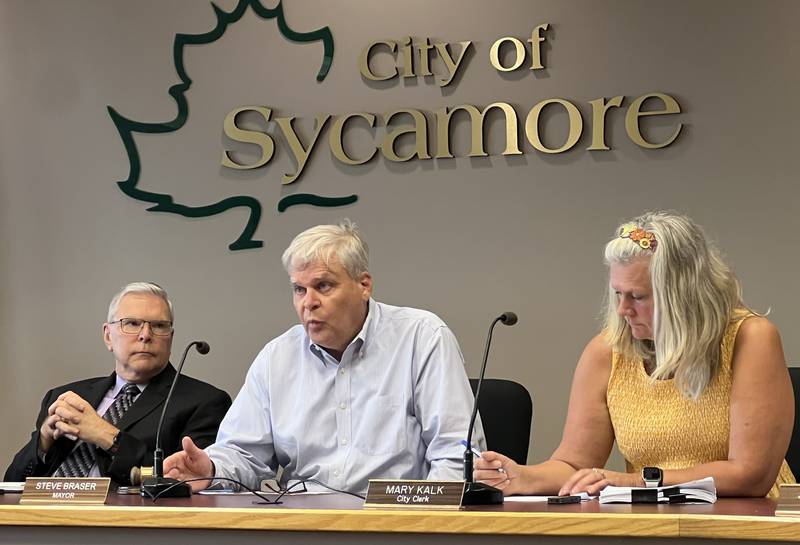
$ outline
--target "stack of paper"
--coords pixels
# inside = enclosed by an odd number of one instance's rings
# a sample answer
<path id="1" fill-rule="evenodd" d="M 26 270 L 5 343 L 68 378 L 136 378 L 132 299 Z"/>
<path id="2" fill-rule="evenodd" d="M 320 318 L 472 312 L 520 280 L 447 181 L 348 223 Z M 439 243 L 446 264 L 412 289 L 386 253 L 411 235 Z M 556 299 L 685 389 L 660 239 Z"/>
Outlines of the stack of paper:
<path id="1" fill-rule="evenodd" d="M 639 488 L 608 486 L 600 492 L 600 503 L 715 503 L 717 498 L 715 485 L 712 476 L 703 479 L 675 485 L 655 488 Z"/>
<path id="2" fill-rule="evenodd" d="M 25 483 L 23 482 L 0 482 L 0 487 L 1 493 L 20 493 L 23 491 Z"/>
<path id="3" fill-rule="evenodd" d="M 779 487 L 780 493 L 776 509 L 775 515 L 780 516 L 800 516 L 800 484 L 781 484 Z"/>

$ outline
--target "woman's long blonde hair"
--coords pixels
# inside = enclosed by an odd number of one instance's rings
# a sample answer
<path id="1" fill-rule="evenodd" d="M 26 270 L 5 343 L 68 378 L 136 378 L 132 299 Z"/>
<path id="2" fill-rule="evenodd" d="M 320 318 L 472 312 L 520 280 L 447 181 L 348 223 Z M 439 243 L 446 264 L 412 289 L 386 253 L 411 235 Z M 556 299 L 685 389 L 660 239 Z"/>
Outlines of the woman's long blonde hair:
<path id="1" fill-rule="evenodd" d="M 606 307 L 605 330 L 607 340 L 613 349 L 627 359 L 652 361 L 656 366 L 650 376 L 655 380 L 673 378 L 679 391 L 687 398 L 697 399 L 715 375 L 720 365 L 722 337 L 736 310 L 744 307 L 740 285 L 729 267 L 724 263 L 716 246 L 708 240 L 700 227 L 687 217 L 673 212 L 649 212 L 619 226 L 616 236 L 605 246 L 605 261 L 609 266 L 613 263 L 627 263 L 637 258 L 648 257 L 654 307 L 653 324 L 653 341 L 635 339 L 628 324 L 617 312 L 617 296 L 609 285 Z M 626 225 L 629 231 L 632 225 L 654 235 L 656 242 L 655 248 L 645 248 L 633 240 L 618 236 Z"/>

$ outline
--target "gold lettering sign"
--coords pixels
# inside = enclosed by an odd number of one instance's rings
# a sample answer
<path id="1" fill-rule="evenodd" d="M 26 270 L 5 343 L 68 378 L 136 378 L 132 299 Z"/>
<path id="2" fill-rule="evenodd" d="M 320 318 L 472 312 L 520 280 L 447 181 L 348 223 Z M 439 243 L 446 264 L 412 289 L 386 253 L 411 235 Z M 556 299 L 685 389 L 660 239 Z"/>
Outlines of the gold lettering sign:
<path id="1" fill-rule="evenodd" d="M 518 129 L 520 115 L 508 102 L 496 101 L 483 108 L 470 104 L 442 107 L 428 113 L 412 108 L 393 109 L 378 116 L 369 112 L 352 112 L 333 117 L 325 113 L 317 114 L 313 135 L 304 144 L 293 127 L 294 116 L 276 118 L 275 122 L 297 166 L 295 172 L 283 174 L 282 182 L 287 185 L 299 179 L 324 130 L 329 130 L 328 145 L 332 156 L 341 163 L 352 166 L 366 164 L 379 150 L 386 160 L 393 162 L 454 158 L 451 148 L 453 117 L 468 116 L 470 136 L 469 157 L 486 157 L 486 116 L 492 109 L 502 113 L 505 123 L 505 146 L 501 154 L 505 156 L 522 154 Z M 365 80 L 379 82 L 395 78 L 434 77 L 429 81 L 443 87 L 451 84 L 465 68 L 467 55 L 473 45 L 471 41 L 431 43 L 431 38 L 415 38 L 409 35 L 397 40 L 374 41 L 362 49 L 358 58 L 359 71 Z M 577 145 L 584 131 L 584 121 L 580 109 L 571 101 L 557 97 L 540 100 L 525 115 L 524 130 L 527 141 L 536 151 L 548 154 L 564 153 Z M 511 36 L 500 37 L 489 48 L 489 61 L 497 71 L 506 72 L 520 69 L 530 53 L 529 71 L 545 69 L 542 47 L 551 24 L 543 23 L 534 27 L 526 40 Z M 625 111 L 624 125 L 627 136 L 636 145 L 650 150 L 669 146 L 679 135 L 683 124 L 678 123 L 670 137 L 658 143 L 643 136 L 641 125 L 643 117 L 679 114 L 682 110 L 676 99 L 666 93 L 652 92 L 633 99 Z M 262 168 L 273 156 L 275 141 L 265 131 L 247 130 L 237 126 L 237 116 L 247 111 L 253 111 L 269 123 L 272 109 L 264 106 L 246 106 L 234 109 L 226 115 L 223 125 L 224 132 L 233 141 L 260 146 L 262 156 L 254 163 L 245 164 L 232 158 L 230 149 L 223 152 L 221 166 L 238 169 Z M 607 151 L 611 149 L 606 140 L 607 114 L 613 109 L 622 107 L 626 97 L 619 95 L 609 98 L 591 99 L 591 142 L 586 151 Z M 348 152 L 345 142 L 347 132 L 363 127 L 364 120 L 370 129 L 376 129 L 376 123 L 382 123 L 386 130 L 382 141 L 375 143 L 371 152 Z M 567 115 L 567 139 L 558 146 L 549 147 L 544 137 L 549 121 L 541 121 L 542 112 L 547 108 L 563 109 Z M 503 50 L 513 46 L 513 59 L 501 60 Z M 429 142 L 428 127 L 435 123 L 435 138 Z M 431 56 L 438 58 L 437 73 L 431 70 Z M 405 145 L 398 151 L 400 138 Z M 381 57 L 371 63 L 375 54 Z M 646 102 L 652 107 L 642 109 Z M 392 66 L 387 67 L 387 56 Z"/>
<path id="2" fill-rule="evenodd" d="M 486 115 L 493 110 L 503 113 L 505 124 L 504 156 L 522 154 L 524 148 L 519 136 L 520 116 L 525 115 L 525 133 L 528 143 L 538 152 L 552 154 L 564 152 L 574 148 L 582 136 L 584 120 L 580 108 L 568 100 L 558 97 L 541 100 L 526 113 L 500 98 L 484 107 L 468 104 L 449 106 L 437 104 L 434 113 L 412 108 L 394 109 L 382 114 L 358 111 L 335 116 L 324 112 L 316 114 L 313 134 L 302 136 L 294 124 L 296 116 L 286 115 L 272 119 L 273 109 L 262 105 L 242 106 L 230 110 L 221 123 L 227 140 L 219 157 L 221 167 L 239 170 L 263 168 L 271 161 L 278 143 L 286 146 L 296 168 L 282 175 L 282 184 L 290 184 L 299 180 L 327 131 L 329 149 L 335 160 L 350 166 L 362 165 L 374 158 L 378 151 L 390 162 L 455 158 L 450 149 L 452 118 L 469 116 L 470 144 L 468 157 L 487 157 L 485 139 L 493 139 L 494 134 L 487 134 Z M 239 237 L 228 246 L 232 251 L 263 247 L 263 241 L 254 238 L 262 213 L 262 202 L 253 195 L 235 195 L 198 206 L 176 201 L 173 195 L 140 187 L 141 159 L 134 138 L 137 133 L 172 133 L 184 127 L 189 114 L 187 92 L 192 84 L 185 66 L 184 51 L 186 47 L 214 42 L 251 7 L 264 19 L 277 19 L 277 30 L 291 42 L 322 42 L 323 57 L 315 81 L 323 82 L 331 69 L 335 49 L 330 27 L 323 27 L 313 32 L 297 32 L 286 22 L 282 9 L 256 8 L 258 1 L 240 0 L 232 12 L 217 10 L 217 27 L 199 34 L 176 34 L 173 48 L 173 58 L 181 83 L 168 89 L 178 105 L 177 117 L 157 122 L 145 122 L 125 117 L 110 105 L 108 111 L 124 145 L 130 167 L 128 178 L 117 183 L 127 197 L 149 204 L 148 211 L 173 214 L 190 218 L 215 216 L 231 209 L 245 209 L 249 214 Z M 463 78 L 475 47 L 471 40 L 445 41 L 415 37 L 411 33 L 388 40 L 377 40 L 365 45 L 357 59 L 362 81 L 374 89 L 387 89 L 393 84 L 375 85 L 396 78 L 423 78 L 423 84 L 443 87 L 456 84 Z M 541 23 L 532 28 L 530 36 L 506 36 L 495 41 L 488 51 L 490 63 L 500 72 L 546 69 L 544 42 L 551 23 Z M 642 148 L 657 149 L 668 146 L 678 138 L 682 126 L 679 122 L 669 138 L 646 136 L 644 117 L 681 114 L 681 107 L 674 98 L 664 93 L 655 92 L 635 98 L 625 113 L 624 124 L 628 139 Z M 623 105 L 625 96 L 619 95 L 607 100 L 601 97 L 591 101 L 591 142 L 588 151 L 609 151 L 605 136 L 608 112 Z M 358 195 L 332 196 L 290 192 L 279 200 L 276 208 L 280 212 L 299 204 L 327 207 L 343 206 L 358 202 Z M 546 144 L 547 120 L 540 125 L 541 112 L 547 108 L 564 108 L 568 117 L 568 136 L 561 145 L 550 147 Z M 346 134 L 365 129 L 374 140 L 364 151 L 362 134 L 358 150 L 347 151 Z M 514 46 L 514 59 L 501 61 L 501 48 Z M 248 147 L 260 152 L 254 159 L 245 158 Z M 435 139 L 429 139 L 428 126 L 436 124 Z M 403 87 L 414 88 L 413 81 Z"/>
<path id="3" fill-rule="evenodd" d="M 379 150 L 388 161 L 403 162 L 413 159 L 428 160 L 433 156 L 428 137 L 429 116 L 433 116 L 436 128 L 433 157 L 439 159 L 455 157 L 450 148 L 453 116 L 459 114 L 469 116 L 470 144 L 469 157 L 488 157 L 485 145 L 485 119 L 489 111 L 495 109 L 503 113 L 505 124 L 505 147 L 501 154 L 505 156 L 523 154 L 518 134 L 519 116 L 513 106 L 504 102 L 495 102 L 481 109 L 474 105 L 464 104 L 452 107 L 444 107 L 428 113 L 414 109 L 399 109 L 381 114 L 380 119 L 387 133 L 381 142 L 375 142 L 373 150 L 359 158 L 346 151 L 345 133 L 357 124 L 375 128 L 379 118 L 374 114 L 367 112 L 353 112 L 340 115 L 329 124 L 330 114 L 318 114 L 315 119 L 314 133 L 304 145 L 293 127 L 295 116 L 275 118 L 275 122 L 297 166 L 296 172 L 283 175 L 283 183 L 288 184 L 298 180 L 325 130 L 329 130 L 328 143 L 331 154 L 341 163 L 353 166 L 364 164 L 372 159 Z M 555 154 L 566 152 L 575 146 L 583 134 L 584 122 L 580 111 L 576 105 L 564 99 L 550 98 L 539 102 L 530 109 L 525 118 L 525 133 L 531 146 L 540 153 Z M 627 109 L 625 119 L 626 132 L 633 143 L 648 149 L 662 148 L 672 143 L 680 132 L 682 126 L 679 122 L 671 137 L 660 143 L 648 142 L 639 129 L 640 117 L 681 113 L 679 102 L 669 95 L 655 92 L 635 98 Z M 626 97 L 619 95 L 608 100 L 601 98 L 590 101 L 592 112 L 592 140 L 587 151 L 606 151 L 612 149 L 605 141 L 606 115 L 610 109 L 622 107 Z M 567 112 L 568 135 L 563 145 L 552 148 L 546 146 L 542 137 L 548 129 L 540 123 L 541 112 L 547 107 L 562 108 Z M 260 143 L 263 151 L 261 160 L 253 164 L 245 165 L 236 163 L 232 168 L 251 169 L 263 166 L 263 160 L 272 156 L 274 141 L 269 135 L 252 130 L 230 129 L 230 124 L 226 123 L 225 133 L 233 140 L 245 143 Z M 252 106 L 235 109 L 226 116 L 226 120 L 234 120 L 237 114 L 247 110 L 259 112 L 266 121 L 273 111 L 269 108 Z M 400 156 L 396 149 L 397 140 L 406 134 L 413 138 L 413 151 Z M 664 108 L 656 110 L 641 110 L 643 103 L 649 99 L 660 101 Z M 230 152 L 226 150 L 222 165 L 229 166 L 226 162 Z M 410 119 L 410 125 L 403 126 L 399 120 Z"/>

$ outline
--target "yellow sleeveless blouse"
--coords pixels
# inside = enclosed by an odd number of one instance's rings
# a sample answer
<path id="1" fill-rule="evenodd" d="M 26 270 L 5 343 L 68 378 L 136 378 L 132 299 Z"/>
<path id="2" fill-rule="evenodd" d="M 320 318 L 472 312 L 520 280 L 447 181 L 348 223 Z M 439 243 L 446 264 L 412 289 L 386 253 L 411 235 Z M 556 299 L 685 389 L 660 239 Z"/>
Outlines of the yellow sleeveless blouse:
<path id="1" fill-rule="evenodd" d="M 732 380 L 732 358 L 735 339 L 741 323 L 753 314 L 742 314 L 732 321 L 725 332 L 721 347 L 721 364 L 717 373 L 698 400 L 694 401 L 684 398 L 675 386 L 673 380 L 663 380 L 652 382 L 642 361 L 628 361 L 615 351 L 612 356 L 612 367 L 607 390 L 607 404 L 618 447 L 625 458 L 628 472 L 637 472 L 648 465 L 667 469 L 681 469 L 728 458 L 730 427 L 729 417 Z M 796 482 L 792 472 L 784 459 L 775 483 L 767 497 L 778 497 L 778 484 Z"/>

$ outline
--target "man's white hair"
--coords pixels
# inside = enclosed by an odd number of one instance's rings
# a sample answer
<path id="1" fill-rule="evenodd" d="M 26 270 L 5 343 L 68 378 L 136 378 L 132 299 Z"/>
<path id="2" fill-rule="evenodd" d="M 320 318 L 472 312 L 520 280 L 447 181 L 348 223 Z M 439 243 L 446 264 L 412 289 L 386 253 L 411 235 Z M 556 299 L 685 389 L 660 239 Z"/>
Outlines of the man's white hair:
<path id="1" fill-rule="evenodd" d="M 165 301 L 169 310 L 169 320 L 174 322 L 174 314 L 172 302 L 170 301 L 166 291 L 160 286 L 154 283 L 148 282 L 134 282 L 127 285 L 113 297 L 109 305 L 107 319 L 109 323 L 115 320 L 116 315 L 121 299 L 126 295 L 134 293 L 139 293 L 155 295 Z"/>
<path id="2" fill-rule="evenodd" d="M 337 225 L 320 225 L 310 228 L 296 236 L 283 254 L 282 263 L 287 272 L 291 274 L 292 270 L 302 269 L 310 264 L 318 262 L 329 266 L 332 259 L 336 258 L 352 279 L 359 279 L 363 273 L 368 272 L 368 258 L 369 250 L 366 242 L 362 237 L 355 223 L 346 219 Z"/>

